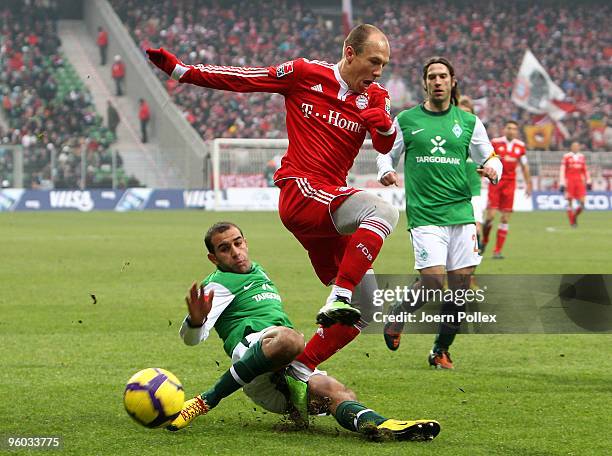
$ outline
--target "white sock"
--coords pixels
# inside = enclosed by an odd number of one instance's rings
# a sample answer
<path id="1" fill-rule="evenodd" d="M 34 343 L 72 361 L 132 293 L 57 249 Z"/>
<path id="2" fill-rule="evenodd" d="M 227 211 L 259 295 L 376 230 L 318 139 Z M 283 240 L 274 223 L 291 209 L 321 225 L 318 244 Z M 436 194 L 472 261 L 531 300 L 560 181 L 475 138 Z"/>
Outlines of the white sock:
<path id="1" fill-rule="evenodd" d="M 333 285 L 329 296 L 326 303 L 328 304 L 334 301 L 335 301 L 336 297 L 342 297 L 346 298 L 350 303 L 352 299 L 352 291 L 342 287 L 336 286 L 338 285 Z"/>

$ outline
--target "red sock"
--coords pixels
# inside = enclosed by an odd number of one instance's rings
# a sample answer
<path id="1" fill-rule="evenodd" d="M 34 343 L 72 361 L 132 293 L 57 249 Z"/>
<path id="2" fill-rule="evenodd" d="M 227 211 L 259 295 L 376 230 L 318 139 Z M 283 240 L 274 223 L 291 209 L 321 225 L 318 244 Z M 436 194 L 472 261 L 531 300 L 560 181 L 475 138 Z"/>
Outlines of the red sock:
<path id="1" fill-rule="evenodd" d="M 365 220 L 351 237 L 351 239 L 347 246 L 340 264 L 336 280 L 336 285 L 352 291 L 361 280 L 376 258 L 383 244 L 383 237 L 377 232 L 363 226 L 366 222 Z M 390 228 L 387 234 L 390 233 Z"/>
<path id="2" fill-rule="evenodd" d="M 571 208 L 567 210 L 568 217 L 569 219 L 570 225 L 573 225 L 575 222 L 575 216 L 573 211 Z"/>
<path id="3" fill-rule="evenodd" d="M 483 226 L 483 235 L 482 244 L 484 245 L 488 244 L 490 232 L 492 228 L 492 223 L 490 222 L 485 222 Z"/>
<path id="4" fill-rule="evenodd" d="M 361 331 L 356 327 L 338 323 L 326 328 L 320 326 L 312 337 L 308 342 L 304 350 L 295 360 L 305 365 L 309 368 L 314 370 L 317 366 L 329 358 L 342 348 L 353 340 Z"/>
<path id="5" fill-rule="evenodd" d="M 574 217 L 574 222 L 576 222 L 576 220 L 579 214 L 583 211 L 583 207 L 581 206 L 580 206 L 576 209 Z"/>
<path id="6" fill-rule="evenodd" d="M 500 224 L 497 231 L 497 234 L 495 250 L 496 253 L 500 253 L 502 249 L 508 233 L 509 225 L 507 224 Z"/>

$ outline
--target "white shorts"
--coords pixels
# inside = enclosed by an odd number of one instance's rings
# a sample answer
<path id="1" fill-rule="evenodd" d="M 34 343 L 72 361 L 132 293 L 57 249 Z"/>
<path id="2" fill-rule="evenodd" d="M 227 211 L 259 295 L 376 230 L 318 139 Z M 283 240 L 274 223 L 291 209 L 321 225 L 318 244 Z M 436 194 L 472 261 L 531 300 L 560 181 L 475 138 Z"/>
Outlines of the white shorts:
<path id="1" fill-rule="evenodd" d="M 282 392 L 277 389 L 276 384 L 272 381 L 273 371 L 257 376 L 253 381 L 243 386 L 244 393 L 256 404 L 273 413 L 282 414 L 286 413 L 289 407 L 289 402 L 286 396 Z M 237 344 L 232 353 L 232 365 L 242 358 L 250 346 L 261 339 L 267 331 L 277 328 L 273 326 L 265 329 L 259 332 L 249 334 L 245 339 L 248 345 L 243 344 L 244 340 Z M 327 375 L 324 371 L 316 370 L 309 375 L 314 375 L 318 374 Z M 301 366 L 301 363 L 294 362 Z"/>
<path id="2" fill-rule="evenodd" d="M 452 271 L 466 267 L 479 265 L 482 259 L 478 252 L 478 248 L 475 224 L 465 224 L 461 225 L 441 226 L 420 226 L 410 230 L 414 253 L 416 270 L 434 266 L 445 266 L 447 271 Z"/>
<path id="3" fill-rule="evenodd" d="M 484 203 L 483 199 L 481 195 L 476 195 L 471 197 L 471 204 L 472 204 L 475 221 L 478 223 L 483 224 Z"/>

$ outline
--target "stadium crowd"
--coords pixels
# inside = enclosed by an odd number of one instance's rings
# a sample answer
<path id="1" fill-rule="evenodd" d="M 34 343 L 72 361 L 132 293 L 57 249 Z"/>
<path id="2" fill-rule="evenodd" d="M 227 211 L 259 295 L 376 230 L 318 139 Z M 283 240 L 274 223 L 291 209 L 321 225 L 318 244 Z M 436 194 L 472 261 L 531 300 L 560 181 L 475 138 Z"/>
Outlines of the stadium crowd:
<path id="1" fill-rule="evenodd" d="M 109 147 L 115 138 L 102 124 L 102 119 L 96 112 L 90 95 L 70 65 L 62 56 L 53 2 L 35 1 L 28 5 L 23 2 L 0 8 L 0 86 L 2 101 L 2 111 L 8 128 L 0 128 L 0 175 L 3 180 L 11 180 L 14 167 L 12 153 L 1 145 L 22 145 L 24 152 L 24 186 L 34 188 L 77 188 L 81 185 L 82 157 L 86 157 L 86 170 L 85 183 L 87 187 L 110 187 L 112 183 L 111 170 L 112 155 Z M 128 185 L 127 178 L 122 175 L 124 185 Z M 130 185 L 137 184 L 132 179 Z"/>
<path id="2" fill-rule="evenodd" d="M 393 94 L 395 112 L 420 102 L 421 96 L 421 64 L 428 56 L 441 54 L 449 57 L 462 77 L 460 84 L 463 92 L 487 103 L 477 104 L 492 136 L 500 134 L 505 119 L 512 118 L 525 125 L 535 122 L 534 116 L 513 104 L 510 99 L 515 77 L 526 48 L 531 49 L 553 79 L 566 93 L 567 99 L 576 109 L 563 120 L 570 135 L 552 147 L 565 147 L 576 139 L 591 149 L 598 149 L 591 142 L 590 122 L 594 120 L 605 126 L 610 116 L 611 32 L 602 18 L 610 15 L 611 5 L 601 0 L 580 3 L 560 2 L 504 2 L 446 0 L 432 4 L 409 0 L 397 3 L 390 0 L 371 2 L 353 1 L 354 21 L 377 24 L 391 40 L 392 61 L 382 80 Z M 332 62 L 338 61 L 343 38 L 338 16 L 315 13 L 304 1 L 283 1 L 263 2 L 203 0 L 111 0 L 112 4 L 142 49 L 162 46 L 172 51 L 186 63 L 207 63 L 242 66 L 272 65 L 300 56 Z M 232 94 L 181 86 L 157 73 L 190 123 L 207 139 L 218 137 L 253 137 L 276 138 L 285 135 L 282 97 L 263 94 Z"/>

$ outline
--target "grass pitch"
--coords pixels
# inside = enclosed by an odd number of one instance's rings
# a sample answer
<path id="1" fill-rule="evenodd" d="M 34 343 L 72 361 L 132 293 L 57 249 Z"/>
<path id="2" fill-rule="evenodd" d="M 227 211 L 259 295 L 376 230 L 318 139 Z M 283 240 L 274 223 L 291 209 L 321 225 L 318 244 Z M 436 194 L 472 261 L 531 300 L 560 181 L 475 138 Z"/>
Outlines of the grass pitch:
<path id="1" fill-rule="evenodd" d="M 206 227 L 222 218 L 236 222 L 245 230 L 253 259 L 263 264 L 280 289 L 289 315 L 308 338 L 314 329 L 314 316 L 327 294 L 312 271 L 306 254 L 273 213 L 214 213 L 185 211 L 129 213 L 0 213 L 0 361 L 0 435 L 5 441 L 8 436 L 63 436 L 62 454 L 137 454 L 325 454 L 538 455 L 599 455 L 609 453 L 610 405 L 612 401 L 611 335 L 459 335 L 452 349 L 457 367 L 453 372 L 430 371 L 425 361 L 434 336 L 404 336 L 400 350 L 392 354 L 384 346 L 381 335 L 363 335 L 322 366 L 357 392 L 361 402 L 387 416 L 400 419 L 433 418 L 441 421 L 442 433 L 433 443 L 371 443 L 339 427 L 332 417 L 317 418 L 310 430 L 296 432 L 283 425 L 279 417 L 257 408 L 239 391 L 182 433 L 143 429 L 131 421 L 123 409 L 122 394 L 126 380 L 143 367 L 165 367 L 181 378 L 188 397 L 207 389 L 230 364 L 216 335 L 198 347 L 186 347 L 176 332 L 186 311 L 183 297 L 190 284 L 213 270 L 205 255 L 202 239 Z M 612 273 L 612 213 L 585 213 L 575 231 L 568 227 L 564 213 L 515 213 L 502 261 L 484 260 L 479 273 Z M 377 273 L 410 273 L 413 265 L 407 232 L 399 228 L 388 240 L 376 264 Z"/>

